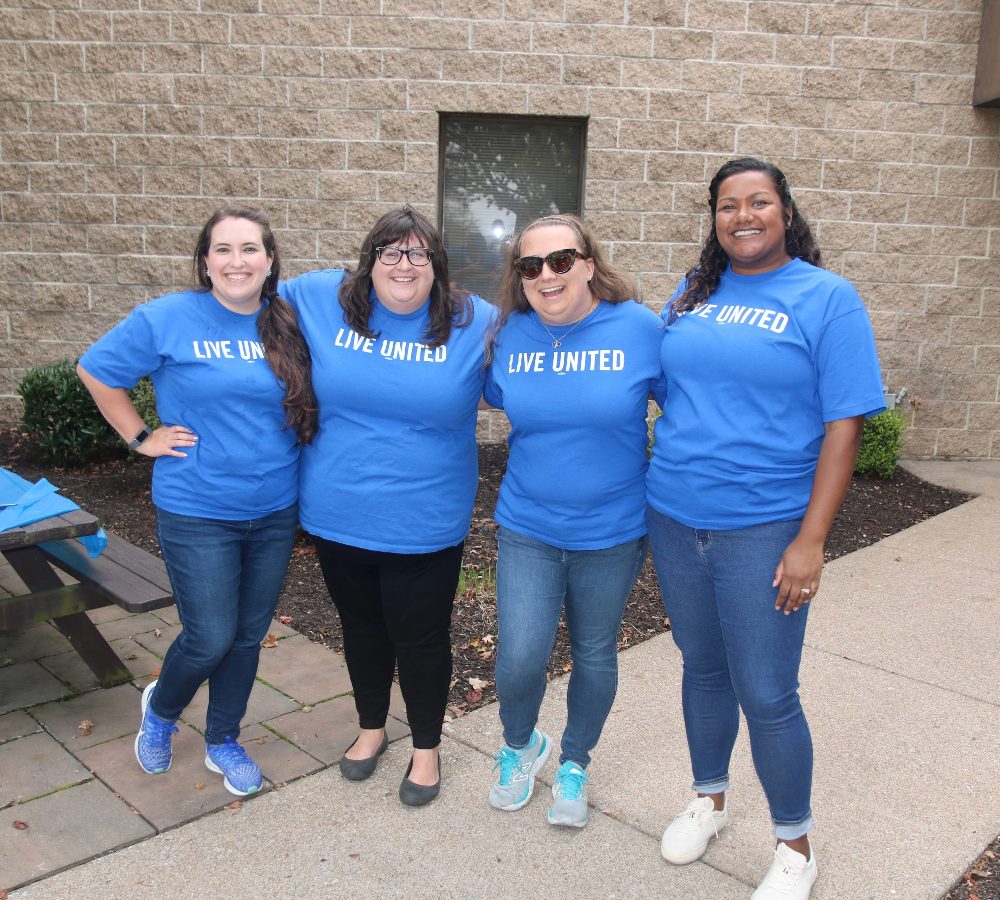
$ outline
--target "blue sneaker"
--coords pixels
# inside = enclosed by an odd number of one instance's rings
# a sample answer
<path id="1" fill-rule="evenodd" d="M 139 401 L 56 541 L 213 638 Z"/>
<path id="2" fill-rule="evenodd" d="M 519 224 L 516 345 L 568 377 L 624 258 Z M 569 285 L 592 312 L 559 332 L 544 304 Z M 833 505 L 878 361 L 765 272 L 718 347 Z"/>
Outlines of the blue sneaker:
<path id="1" fill-rule="evenodd" d="M 528 746 L 518 751 L 506 745 L 494 757 L 497 761 L 492 771 L 499 769 L 498 779 L 491 788 L 489 796 L 489 804 L 498 810 L 511 811 L 519 809 L 529 802 L 532 795 L 535 777 L 545 764 L 551 753 L 551 742 L 547 735 L 535 728 Z"/>
<path id="2" fill-rule="evenodd" d="M 160 719 L 149 707 L 149 702 L 157 681 L 153 680 L 144 690 L 141 699 L 142 720 L 135 742 L 135 752 L 137 760 L 144 771 L 151 774 L 165 773 L 170 767 L 172 759 L 171 739 L 173 734 L 179 732 L 174 720 L 168 722 Z"/>
<path id="3" fill-rule="evenodd" d="M 559 767 L 552 789 L 554 802 L 548 813 L 549 824 L 581 828 L 588 822 L 589 814 L 585 784 L 589 783 L 589 779 L 581 767 L 568 760 Z"/>
<path id="4" fill-rule="evenodd" d="M 224 786 L 232 795 L 243 796 L 258 791 L 262 785 L 262 774 L 260 769 L 247 754 L 243 746 L 228 736 L 223 744 L 206 744 L 205 766 L 211 771 L 224 775 Z"/>

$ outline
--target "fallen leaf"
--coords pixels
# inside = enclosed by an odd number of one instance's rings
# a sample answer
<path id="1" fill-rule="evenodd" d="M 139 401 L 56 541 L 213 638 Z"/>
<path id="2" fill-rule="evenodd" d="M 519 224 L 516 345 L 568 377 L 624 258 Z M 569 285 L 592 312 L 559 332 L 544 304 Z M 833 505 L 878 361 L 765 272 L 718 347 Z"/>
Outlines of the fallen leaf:
<path id="1" fill-rule="evenodd" d="M 502 862 L 502 860 L 500 856 L 497 856 L 496 859 L 498 863 L 501 862 Z"/>
<path id="2" fill-rule="evenodd" d="M 154 629 L 154 636 L 158 638 L 162 636 L 162 632 L 161 630 L 157 628 L 158 629 Z"/>
<path id="3" fill-rule="evenodd" d="M 139 811 L 133 807 L 129 807 L 129 809 L 132 814 L 137 816 L 140 815 Z"/>
<path id="4" fill-rule="evenodd" d="M 618 707 L 612 707 L 610 711 L 610 712 L 614 713 L 618 713 L 622 710 Z"/>
<path id="5" fill-rule="evenodd" d="M 663 622 L 664 624 L 664 626 L 669 626 L 670 623 L 669 618 L 664 618 Z"/>
<path id="6" fill-rule="evenodd" d="M 990 873 L 977 868 L 971 870 L 970 874 L 980 878 L 986 878 L 990 876 Z"/>
<path id="7" fill-rule="evenodd" d="M 276 636 L 272 633 L 268 633 L 264 640 L 260 644 L 261 647 L 267 649 L 272 649 L 277 647 L 278 643 Z"/>
<path id="8" fill-rule="evenodd" d="M 352 858 L 360 858 L 361 853 L 351 853 L 348 855 Z"/>
<path id="9" fill-rule="evenodd" d="M 84 720 L 76 727 L 83 732 L 83 736 L 89 735 L 94 724 L 94 723 L 89 720 Z"/>
<path id="10" fill-rule="evenodd" d="M 244 805 L 242 801 L 237 800 L 227 805 L 226 808 L 231 809 L 240 809 Z"/>
<path id="11" fill-rule="evenodd" d="M 996 858 L 996 854 L 991 851 L 987 850 L 983 854 L 991 860 Z"/>
<path id="12" fill-rule="evenodd" d="M 279 621 L 283 624 L 288 624 L 292 622 L 293 618 L 290 616 L 280 616 Z"/>
<path id="13" fill-rule="evenodd" d="M 452 713 L 455 719 L 460 718 L 465 715 L 464 711 L 458 708 L 453 706 L 449 706 L 448 711 Z"/>
<path id="14" fill-rule="evenodd" d="M 475 691 L 481 691 L 490 683 L 477 677 L 471 677 L 468 681 L 471 688 Z"/>
<path id="15" fill-rule="evenodd" d="M 6 890 L 0 889 L 0 900 L 8 900 L 8 894 Z"/>
<path id="16" fill-rule="evenodd" d="M 442 720 L 446 723 L 451 723 L 453 722 L 453 718 L 449 715 L 445 715 Z"/>
<path id="17" fill-rule="evenodd" d="M 266 737 L 265 736 L 261 736 L 261 737 L 257 739 L 256 743 L 262 745 L 267 742 L 266 741 Z"/>
<path id="18" fill-rule="evenodd" d="M 572 668 L 572 663 L 568 663 L 562 667 L 562 670 L 565 674 L 565 672 L 569 672 Z"/>
<path id="19" fill-rule="evenodd" d="M 200 790 L 204 789 L 205 785 L 204 783 L 199 783 L 194 786 L 195 791 L 196 790 Z"/>
<path id="20" fill-rule="evenodd" d="M 895 557 L 894 560 L 896 562 L 901 562 L 903 558 L 899 557 Z"/>
<path id="21" fill-rule="evenodd" d="M 470 703 L 479 703 L 482 699 L 482 691 L 477 690 L 473 691 L 468 691 L 466 695 L 466 700 Z"/>
<path id="22" fill-rule="evenodd" d="M 493 651 L 492 650 L 481 653 L 479 657 L 481 661 L 485 661 L 490 659 L 493 655 Z"/>
<path id="23" fill-rule="evenodd" d="M 308 713 L 312 711 L 313 707 L 314 706 L 308 705 L 306 705 L 302 707 L 301 711 L 304 713 Z"/>
<path id="24" fill-rule="evenodd" d="M 11 824 L 15 829 L 22 830 L 26 830 L 28 827 L 27 823 L 22 821 L 16 820 Z"/>
<path id="25" fill-rule="evenodd" d="M 124 657 L 125 660 L 134 660 L 138 658 L 138 654 L 134 653 L 130 654 L 129 654 Z"/>
<path id="26" fill-rule="evenodd" d="M 161 672 L 161 668 L 157 667 L 149 674 L 152 676 L 159 676 Z"/>

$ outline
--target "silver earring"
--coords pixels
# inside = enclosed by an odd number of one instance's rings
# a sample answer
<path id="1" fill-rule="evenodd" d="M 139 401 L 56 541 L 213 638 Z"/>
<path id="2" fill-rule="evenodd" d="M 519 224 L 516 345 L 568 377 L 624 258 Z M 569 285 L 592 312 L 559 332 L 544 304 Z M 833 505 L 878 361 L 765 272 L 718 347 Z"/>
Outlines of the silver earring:
<path id="1" fill-rule="evenodd" d="M 266 273 L 266 277 L 270 277 L 272 273 L 272 270 L 269 268 Z"/>

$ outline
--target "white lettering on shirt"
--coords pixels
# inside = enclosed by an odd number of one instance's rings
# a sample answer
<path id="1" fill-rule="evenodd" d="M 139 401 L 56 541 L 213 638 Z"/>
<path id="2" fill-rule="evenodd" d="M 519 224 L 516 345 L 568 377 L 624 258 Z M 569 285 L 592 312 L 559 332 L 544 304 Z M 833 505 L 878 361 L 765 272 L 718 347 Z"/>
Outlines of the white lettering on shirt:
<path id="1" fill-rule="evenodd" d="M 380 344 L 380 354 L 387 359 L 394 360 L 418 362 L 445 362 L 447 358 L 447 348 L 444 344 L 433 349 L 425 344 L 417 342 L 400 342 L 387 339 L 383 339 Z M 367 341 L 361 351 L 371 353 L 371 341 Z"/>
<path id="2" fill-rule="evenodd" d="M 625 352 L 618 349 L 602 349 L 604 350 L 556 351 L 552 353 L 551 371 L 561 375 L 579 371 L 622 371 L 625 367 Z M 508 359 L 508 374 L 546 372 L 547 351 L 510 353 Z"/>

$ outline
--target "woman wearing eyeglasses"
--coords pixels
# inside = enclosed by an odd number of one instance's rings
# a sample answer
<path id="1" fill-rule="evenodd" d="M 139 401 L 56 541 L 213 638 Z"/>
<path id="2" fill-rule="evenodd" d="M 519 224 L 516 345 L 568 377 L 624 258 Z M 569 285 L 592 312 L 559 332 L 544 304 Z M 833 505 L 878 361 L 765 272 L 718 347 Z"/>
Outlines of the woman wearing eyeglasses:
<path id="1" fill-rule="evenodd" d="M 387 745 L 385 730 L 394 671 L 397 667 L 415 751 L 398 795 L 408 805 L 421 805 L 435 798 L 440 786 L 438 747 L 452 669 L 450 625 L 453 602 L 478 482 L 476 418 L 484 383 L 484 335 L 492 310 L 487 303 L 456 288 L 449 280 L 447 256 L 438 233 L 424 216 L 406 207 L 386 213 L 363 240 L 357 271 L 341 269 L 311 272 L 282 284 L 281 293 L 294 305 L 312 354 L 312 377 L 321 411 L 318 436 L 301 460 L 300 522 L 313 538 L 328 590 L 341 616 L 346 660 L 360 723 L 360 734 L 339 763 L 344 777 L 357 781 L 370 777 Z"/>
<path id="2" fill-rule="evenodd" d="M 586 771 L 617 690 L 617 639 L 627 598 L 647 555 L 644 479 L 647 467 L 647 403 L 651 392 L 658 394 L 662 332 L 659 317 L 635 300 L 635 285 L 606 261 L 591 231 L 574 215 L 555 215 L 531 221 L 513 241 L 497 303 L 501 314 L 491 334 L 492 361 L 485 391 L 486 402 L 505 411 L 511 423 L 509 459 L 495 515 L 498 526 L 497 601 L 499 632 L 496 679 L 505 742 L 496 756 L 497 779 L 489 794 L 490 805 L 502 810 L 518 810 L 530 800 L 535 778 L 552 751 L 550 738 L 535 726 L 547 683 L 546 668 L 564 608 L 573 663 L 567 694 L 568 715 L 548 819 L 552 825 L 582 827 L 587 823 Z"/>

